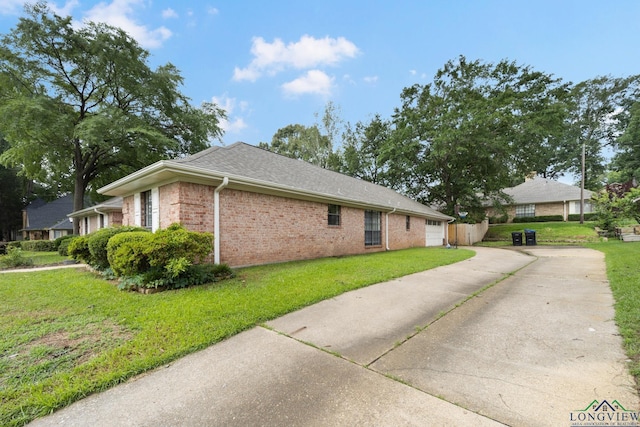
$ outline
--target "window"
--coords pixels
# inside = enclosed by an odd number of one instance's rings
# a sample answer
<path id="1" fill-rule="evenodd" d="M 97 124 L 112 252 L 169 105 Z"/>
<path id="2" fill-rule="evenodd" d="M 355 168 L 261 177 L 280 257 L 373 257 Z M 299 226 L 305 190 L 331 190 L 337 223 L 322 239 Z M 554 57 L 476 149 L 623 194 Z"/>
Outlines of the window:
<path id="1" fill-rule="evenodd" d="M 580 201 L 572 201 L 569 205 L 569 214 L 579 214 L 580 212 Z M 590 213 L 594 212 L 594 208 L 591 202 L 585 199 L 584 204 L 584 212 L 582 213 Z"/>
<path id="2" fill-rule="evenodd" d="M 99 227 L 100 229 L 105 228 L 105 216 L 103 214 L 99 214 Z"/>
<path id="3" fill-rule="evenodd" d="M 85 235 L 90 233 L 89 226 L 89 219 L 88 217 L 84 217 L 83 222 L 84 222 L 83 233 Z"/>
<path id="4" fill-rule="evenodd" d="M 370 211 L 366 210 L 365 213 L 365 246 L 372 246 L 381 245 L 381 213 L 378 211 Z"/>
<path id="5" fill-rule="evenodd" d="M 440 221 L 431 220 L 427 220 L 427 225 L 436 226 L 441 226 L 442 224 L 442 222 Z"/>
<path id="6" fill-rule="evenodd" d="M 410 229 L 410 216 L 407 215 L 406 218 L 406 230 L 409 231 Z"/>
<path id="7" fill-rule="evenodd" d="M 518 217 L 534 217 L 535 215 L 535 204 L 529 204 L 525 205 L 517 205 L 515 208 L 515 216 Z"/>
<path id="8" fill-rule="evenodd" d="M 328 225 L 333 226 L 337 226 L 341 225 L 340 218 L 341 211 L 341 207 L 342 206 L 329 204 L 328 207 Z"/>
<path id="9" fill-rule="evenodd" d="M 153 221 L 152 218 L 152 201 L 151 190 L 141 193 L 141 226 L 151 229 Z"/>

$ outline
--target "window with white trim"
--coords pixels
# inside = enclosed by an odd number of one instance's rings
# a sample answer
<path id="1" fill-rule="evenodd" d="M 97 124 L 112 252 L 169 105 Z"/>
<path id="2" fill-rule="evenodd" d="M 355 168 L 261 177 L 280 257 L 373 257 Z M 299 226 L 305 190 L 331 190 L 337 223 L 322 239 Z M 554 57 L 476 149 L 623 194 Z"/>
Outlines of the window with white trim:
<path id="1" fill-rule="evenodd" d="M 341 207 L 342 206 L 338 205 L 329 204 L 328 207 L 328 225 L 333 226 L 340 226 L 341 224 L 341 218 L 340 220 L 341 212 Z"/>
<path id="2" fill-rule="evenodd" d="M 522 205 L 516 205 L 515 208 L 515 216 L 518 217 L 534 217 L 535 215 L 535 204 L 526 204 Z"/>
<path id="3" fill-rule="evenodd" d="M 150 229 L 152 228 L 153 220 L 152 211 L 153 213 L 153 206 L 152 199 L 151 190 L 147 190 L 149 191 L 142 192 L 140 200 L 141 202 L 141 226 Z"/>
<path id="4" fill-rule="evenodd" d="M 364 212 L 365 225 L 365 246 L 374 246 L 381 245 L 381 212 L 377 211 L 372 211 L 368 210 Z"/>

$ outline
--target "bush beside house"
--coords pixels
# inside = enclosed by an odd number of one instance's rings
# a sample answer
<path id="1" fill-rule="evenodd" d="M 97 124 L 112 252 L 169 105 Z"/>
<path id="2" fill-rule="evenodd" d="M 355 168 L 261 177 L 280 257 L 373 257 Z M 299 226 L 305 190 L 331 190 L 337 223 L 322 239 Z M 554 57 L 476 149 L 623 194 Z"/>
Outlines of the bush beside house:
<path id="1" fill-rule="evenodd" d="M 75 237 L 68 245 L 68 253 L 75 259 L 83 261 L 100 271 L 112 274 L 120 280 L 120 289 L 145 289 L 154 288 L 173 289 L 213 282 L 220 278 L 232 275 L 231 269 L 225 265 L 202 264 L 213 250 L 213 234 L 187 231 L 182 225 L 176 223 L 165 229 L 157 230 L 154 234 L 141 227 L 119 227 L 102 229 L 84 236 Z"/>

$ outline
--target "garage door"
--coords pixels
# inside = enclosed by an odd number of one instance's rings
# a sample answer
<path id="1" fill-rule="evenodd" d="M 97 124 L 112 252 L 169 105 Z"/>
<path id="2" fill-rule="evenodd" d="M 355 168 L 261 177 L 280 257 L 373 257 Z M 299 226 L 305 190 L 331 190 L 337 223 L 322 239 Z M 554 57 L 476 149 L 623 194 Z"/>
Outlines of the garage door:
<path id="1" fill-rule="evenodd" d="M 443 221 L 427 220 L 426 225 L 426 246 L 442 246 L 445 238 Z"/>

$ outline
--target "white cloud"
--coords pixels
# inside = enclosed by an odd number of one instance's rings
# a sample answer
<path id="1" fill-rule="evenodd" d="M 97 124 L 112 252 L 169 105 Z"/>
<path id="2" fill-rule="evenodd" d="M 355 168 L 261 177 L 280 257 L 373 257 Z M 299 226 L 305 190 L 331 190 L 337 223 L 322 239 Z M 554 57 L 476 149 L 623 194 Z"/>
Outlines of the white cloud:
<path id="1" fill-rule="evenodd" d="M 165 19 L 174 18 L 178 18 L 178 15 L 176 11 L 170 8 L 168 8 L 162 11 L 162 17 Z"/>
<path id="2" fill-rule="evenodd" d="M 306 74 L 290 82 L 283 84 L 282 88 L 286 94 L 292 96 L 304 94 L 309 94 L 330 95 L 333 86 L 334 78 L 319 70 L 309 70 Z"/>
<path id="3" fill-rule="evenodd" d="M 163 26 L 153 29 L 138 23 L 133 17 L 135 7 L 145 5 L 144 0 L 112 0 L 110 4 L 102 2 L 98 4 L 88 11 L 84 16 L 84 21 L 102 22 L 122 29 L 139 42 L 144 48 L 155 48 L 161 46 L 163 42 L 172 36 L 172 32 Z"/>
<path id="4" fill-rule="evenodd" d="M 377 82 L 379 78 L 378 76 L 365 76 L 363 79 L 365 83 L 373 84 L 377 83 Z"/>
<path id="5" fill-rule="evenodd" d="M 214 7 L 210 7 L 207 9 L 207 13 L 211 15 L 217 15 L 219 12 L 220 11 L 216 8 Z"/>
<path id="6" fill-rule="evenodd" d="M 29 0 L 0 0 L 0 14 L 5 15 L 19 15 L 23 11 L 23 7 Z"/>
<path id="7" fill-rule="evenodd" d="M 213 96 L 211 101 L 226 111 L 227 119 L 220 121 L 220 127 L 227 133 L 231 133 L 238 132 L 244 129 L 248 126 L 243 117 L 240 117 L 234 114 L 238 106 L 241 113 L 245 112 L 248 108 L 248 103 L 243 101 L 237 102 L 236 98 L 231 98 L 226 94 L 219 97 Z"/>
<path id="8" fill-rule="evenodd" d="M 408 71 L 410 72 L 409 73 L 414 76 L 417 74 L 417 71 L 413 69 Z"/>
<path id="9" fill-rule="evenodd" d="M 251 52 L 254 58 L 246 68 L 235 68 L 233 80 L 247 80 L 254 81 L 265 72 L 273 74 L 288 68 L 304 69 L 322 66 L 334 66 L 345 59 L 354 57 L 360 52 L 355 44 L 342 37 L 336 38 L 326 37 L 318 39 L 304 34 L 298 42 L 286 44 L 280 39 L 276 39 L 271 43 L 266 42 L 262 37 L 254 37 Z"/>

